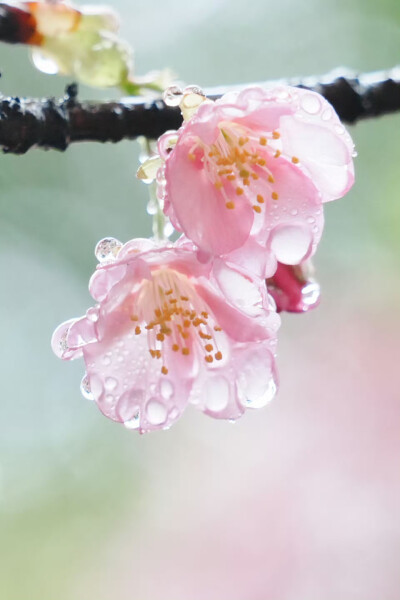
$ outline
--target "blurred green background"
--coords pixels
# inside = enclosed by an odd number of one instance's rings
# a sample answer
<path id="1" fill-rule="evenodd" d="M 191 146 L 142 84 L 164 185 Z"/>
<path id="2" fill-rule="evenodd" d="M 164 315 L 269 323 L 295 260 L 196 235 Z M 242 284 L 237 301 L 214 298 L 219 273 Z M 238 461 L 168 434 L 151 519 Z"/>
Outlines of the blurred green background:
<path id="1" fill-rule="evenodd" d="M 278 359 L 281 381 L 280 393 L 269 408 L 249 414 L 234 425 L 214 421 L 190 409 L 172 430 L 140 437 L 105 419 L 78 391 L 84 363 L 62 363 L 52 355 L 49 340 L 58 322 L 83 314 L 90 302 L 86 284 L 95 266 L 93 250 L 98 239 L 109 235 L 123 240 L 151 234 L 145 187 L 135 179 L 139 151 L 135 143 L 74 145 L 65 154 L 35 150 L 22 157 L 1 156 L 1 215 L 0 224 L 2 389 L 0 407 L 0 597 L 6 600 L 255 600 L 400 600 L 400 393 L 399 389 L 400 289 L 399 277 L 400 241 L 400 114 L 362 123 L 351 130 L 358 152 L 355 187 L 346 198 L 326 207 L 326 230 L 316 261 L 323 292 L 321 307 L 311 315 L 283 315 Z M 181 0 L 138 2 L 115 0 L 111 4 L 122 16 L 122 35 L 135 46 L 136 72 L 171 67 L 183 81 L 205 86 L 323 73 L 340 66 L 366 71 L 389 68 L 400 61 L 400 4 L 393 0 L 291 0 L 271 1 L 205 0 L 191 4 Z M 26 48 L 1 45 L 1 92 L 9 95 L 60 96 L 68 80 L 39 74 L 31 66 Z M 118 94 L 80 87 L 81 98 L 113 98 Z"/>

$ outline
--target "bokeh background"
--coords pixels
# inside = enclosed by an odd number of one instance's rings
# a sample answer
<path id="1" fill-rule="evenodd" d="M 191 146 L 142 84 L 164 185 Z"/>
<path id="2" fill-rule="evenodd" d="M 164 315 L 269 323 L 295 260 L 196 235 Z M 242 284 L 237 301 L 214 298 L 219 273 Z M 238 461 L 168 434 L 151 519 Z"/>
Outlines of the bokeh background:
<path id="1" fill-rule="evenodd" d="M 107 420 L 78 392 L 84 364 L 59 362 L 51 353 L 49 342 L 54 327 L 68 317 L 81 315 L 90 304 L 87 281 L 95 266 L 93 249 L 98 239 L 110 235 L 123 240 L 151 234 L 144 186 L 135 180 L 138 152 L 136 143 L 74 145 L 65 153 L 33 151 L 22 157 L 2 156 L 0 172 L 1 373 L 0 430 L 0 597 L 9 600 L 267 600 L 400 600 L 400 278 L 400 118 L 399 114 L 359 124 L 351 130 L 358 149 L 356 186 L 345 199 L 326 206 L 326 230 L 316 261 L 323 294 L 321 306 L 310 315 L 283 315 L 279 347 L 280 393 L 268 408 L 248 414 L 236 425 L 214 421 L 191 409 L 172 430 L 141 437 Z M 113 0 L 112 4 L 122 15 L 122 35 L 135 45 L 137 73 L 170 66 L 187 82 L 205 86 L 322 73 L 343 65 L 361 71 L 387 68 L 400 61 L 400 5 L 397 0 L 254 0 L 150 1 Z M 67 80 L 38 73 L 31 67 L 25 47 L 1 47 L 2 93 L 29 96 L 60 95 Z M 116 91 L 100 92 L 81 86 L 81 98 L 116 97 Z"/>

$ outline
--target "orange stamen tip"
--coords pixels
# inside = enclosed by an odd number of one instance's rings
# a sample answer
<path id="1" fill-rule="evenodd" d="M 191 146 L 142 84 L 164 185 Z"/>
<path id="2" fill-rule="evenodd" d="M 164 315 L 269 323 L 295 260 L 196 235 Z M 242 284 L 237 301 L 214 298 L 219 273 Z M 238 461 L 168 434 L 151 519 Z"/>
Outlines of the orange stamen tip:
<path id="1" fill-rule="evenodd" d="M 208 344 L 205 346 L 205 350 L 208 352 L 211 352 L 213 350 L 213 346 L 212 344 Z"/>
<path id="2" fill-rule="evenodd" d="M 206 362 L 211 363 L 212 363 L 214 359 L 213 359 L 212 355 L 206 355 L 205 358 Z"/>
<path id="3" fill-rule="evenodd" d="M 219 188 L 220 190 L 223 186 L 222 182 L 218 180 L 218 182 L 217 180 L 214 184 L 215 188 L 219 190 Z"/>
<path id="4" fill-rule="evenodd" d="M 257 197 L 257 202 L 261 203 L 260 204 L 264 203 L 264 197 L 262 195 L 258 194 Z"/>
<path id="5" fill-rule="evenodd" d="M 214 330 L 217 331 L 222 331 L 222 328 L 218 326 L 214 326 Z"/>
<path id="6" fill-rule="evenodd" d="M 281 156 L 281 152 L 278 150 L 277 150 L 274 155 L 274 158 L 279 158 Z"/>
<path id="7" fill-rule="evenodd" d="M 239 196 L 243 194 L 244 192 L 244 191 L 241 187 L 237 187 L 236 190 L 236 194 Z"/>
<path id="8" fill-rule="evenodd" d="M 255 212 L 257 213 L 261 213 L 261 207 L 257 205 L 253 205 L 252 207 Z"/>
<path id="9" fill-rule="evenodd" d="M 131 321 L 136 322 L 140 319 L 139 318 L 137 315 L 132 315 L 130 318 Z"/>
<path id="10" fill-rule="evenodd" d="M 172 346 L 172 350 L 175 352 L 179 351 L 179 347 L 178 344 L 173 344 Z"/>
<path id="11" fill-rule="evenodd" d="M 167 367 L 163 366 L 162 365 L 161 372 L 165 375 L 169 374 L 168 373 L 168 371 Z"/>
<path id="12" fill-rule="evenodd" d="M 262 158 L 258 160 L 257 163 L 257 164 L 261 166 L 265 166 L 266 164 L 266 163 L 265 159 Z"/>
<path id="13" fill-rule="evenodd" d="M 232 181 L 234 181 L 236 178 L 237 177 L 233 174 L 229 174 L 227 177 L 227 180 Z"/>
<path id="14" fill-rule="evenodd" d="M 233 202 L 229 201 L 230 202 L 227 202 L 225 206 L 227 206 L 225 207 L 229 209 L 233 209 L 235 208 L 235 204 Z"/>
<path id="15" fill-rule="evenodd" d="M 273 139 L 279 139 L 280 137 L 280 133 L 276 131 L 274 131 L 272 135 L 273 135 Z"/>
<path id="16" fill-rule="evenodd" d="M 267 145 L 267 139 L 264 137 L 260 137 L 259 141 L 260 143 L 260 145 L 265 146 Z"/>
<path id="17" fill-rule="evenodd" d="M 254 173 L 251 173 L 251 177 L 255 180 L 258 180 L 259 178 L 258 174 Z"/>
<path id="18" fill-rule="evenodd" d="M 294 164 L 298 164 L 299 162 L 299 158 L 295 156 L 292 157 L 292 161 Z"/>
<path id="19" fill-rule="evenodd" d="M 272 192 L 271 196 L 273 200 L 278 200 L 279 198 L 279 197 L 278 193 L 274 192 Z"/>
<path id="20" fill-rule="evenodd" d="M 271 175 L 268 176 L 268 181 L 271 183 L 275 183 L 275 180 L 273 176 Z"/>
<path id="21" fill-rule="evenodd" d="M 249 186 L 250 184 L 250 180 L 249 178 L 245 178 L 244 180 L 243 178 L 243 183 L 245 186 Z"/>
<path id="22" fill-rule="evenodd" d="M 163 333 L 159 333 L 156 335 L 156 339 L 159 341 L 164 341 L 165 337 Z"/>
<path id="23" fill-rule="evenodd" d="M 194 161 L 196 158 L 195 154 L 194 154 L 190 152 L 189 151 L 188 156 L 189 160 Z"/>
<path id="24" fill-rule="evenodd" d="M 190 349 L 186 347 L 185 347 L 183 348 L 182 349 L 182 354 L 186 356 L 190 354 Z"/>
<path id="25" fill-rule="evenodd" d="M 135 330 L 135 334 L 138 335 L 141 333 L 141 328 L 138 326 L 136 326 Z"/>
<path id="26" fill-rule="evenodd" d="M 222 353 L 219 351 L 214 355 L 216 360 L 221 360 L 222 358 Z"/>

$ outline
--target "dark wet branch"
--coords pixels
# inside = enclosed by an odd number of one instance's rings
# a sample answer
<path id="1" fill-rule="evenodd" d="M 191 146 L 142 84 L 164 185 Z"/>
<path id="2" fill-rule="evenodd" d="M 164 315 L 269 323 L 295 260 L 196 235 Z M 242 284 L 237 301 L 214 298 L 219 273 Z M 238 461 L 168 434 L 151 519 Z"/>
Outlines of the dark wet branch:
<path id="1" fill-rule="evenodd" d="M 51 99 L 24 99 L 0 97 L 0 145 L 4 152 L 23 154 L 33 147 L 65 151 L 71 143 L 84 141 L 105 142 L 116 142 L 126 139 L 134 139 L 140 136 L 156 138 L 167 130 L 179 128 L 181 121 L 180 109 L 168 107 L 160 100 L 149 101 L 143 98 L 127 98 L 117 102 L 96 103 L 92 102 L 79 102 L 76 95 L 76 86 L 72 85 L 67 88 L 66 96 L 59 100 Z M 371 118 L 395 112 L 400 110 L 400 66 L 391 70 L 357 76 L 347 72 L 340 74 L 336 72 L 320 78 L 313 78 L 285 81 L 287 83 L 319 92 L 330 102 L 345 123 L 353 124 L 362 119 Z M 207 95 L 214 99 L 231 89 L 239 89 L 242 85 L 205 90 Z M 274 82 L 267 82 L 263 85 L 268 85 Z"/>

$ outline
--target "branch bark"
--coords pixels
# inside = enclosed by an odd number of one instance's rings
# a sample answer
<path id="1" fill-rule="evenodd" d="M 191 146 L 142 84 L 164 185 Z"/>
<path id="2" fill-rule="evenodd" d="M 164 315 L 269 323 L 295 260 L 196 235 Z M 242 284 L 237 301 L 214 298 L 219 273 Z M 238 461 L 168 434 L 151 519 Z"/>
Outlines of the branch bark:
<path id="1" fill-rule="evenodd" d="M 182 121 L 179 109 L 166 106 L 162 100 L 149 100 L 142 98 L 125 98 L 120 101 L 100 103 L 90 102 L 79 102 L 77 98 L 77 86 L 73 84 L 67 87 L 66 94 L 62 99 L 39 99 L 0 97 L 0 146 L 5 153 L 23 154 L 33 147 L 65 151 L 71 143 L 84 141 L 101 142 L 118 142 L 124 139 L 134 139 L 141 135 L 155 139 L 167 130 L 179 128 Z M 400 110 L 400 66 L 388 71 L 365 74 L 357 76 L 349 72 L 335 72 L 321 77 L 284 81 L 280 82 L 319 92 L 332 104 L 342 121 L 349 124 L 353 124 L 362 119 L 373 118 Z M 244 85 L 204 90 L 209 98 L 216 99 L 228 91 L 244 87 Z M 270 81 L 259 85 L 270 85 L 277 82 Z"/>

